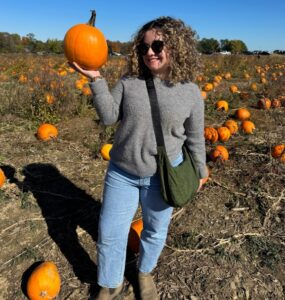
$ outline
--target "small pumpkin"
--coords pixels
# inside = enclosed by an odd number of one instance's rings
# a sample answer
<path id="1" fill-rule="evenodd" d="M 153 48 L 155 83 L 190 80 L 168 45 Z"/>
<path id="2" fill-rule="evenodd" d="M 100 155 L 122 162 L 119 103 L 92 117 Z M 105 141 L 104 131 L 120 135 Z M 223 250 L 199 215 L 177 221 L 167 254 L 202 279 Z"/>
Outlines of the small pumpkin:
<path id="1" fill-rule="evenodd" d="M 252 91 L 257 91 L 258 89 L 258 87 L 256 83 L 251 83 L 250 88 Z"/>
<path id="2" fill-rule="evenodd" d="M 228 102 L 224 100 L 220 100 L 218 101 L 217 101 L 215 105 L 217 110 L 222 110 L 227 112 L 229 108 Z"/>
<path id="3" fill-rule="evenodd" d="M 242 121 L 250 118 L 251 115 L 249 111 L 245 108 L 240 108 L 236 110 L 235 116 L 238 120 Z"/>
<path id="4" fill-rule="evenodd" d="M 48 123 L 44 123 L 39 126 L 36 134 L 38 139 L 43 141 L 47 141 L 52 139 L 57 138 L 58 134 L 58 132 L 57 128 L 53 125 Z"/>
<path id="5" fill-rule="evenodd" d="M 76 62 L 83 68 L 89 70 L 96 70 L 106 63 L 108 55 L 108 49 L 107 42 L 103 34 L 99 29 L 95 27 L 96 12 L 93 9 L 90 21 L 86 24 L 78 24 L 70 28 L 66 33 L 64 39 L 64 53 L 69 62 Z"/>
<path id="6" fill-rule="evenodd" d="M 231 93 L 237 93 L 238 91 L 238 87 L 235 85 L 231 85 L 229 89 Z"/>
<path id="7" fill-rule="evenodd" d="M 273 108 L 277 108 L 281 107 L 281 101 L 278 99 L 276 98 L 272 100 L 271 103 L 271 107 Z"/>
<path id="8" fill-rule="evenodd" d="M 59 294 L 60 290 L 61 282 L 60 276 L 56 265 L 52 262 L 47 261 L 42 263 L 34 269 L 28 279 L 27 284 L 27 295 L 30 300 L 51 300 L 55 298 Z"/>
<path id="9" fill-rule="evenodd" d="M 227 80 L 230 80 L 232 76 L 230 72 L 228 72 L 224 74 L 224 78 Z"/>
<path id="10" fill-rule="evenodd" d="M 128 239 L 128 247 L 132 252 L 137 253 L 139 252 L 140 241 L 141 233 L 143 229 L 143 222 L 141 217 L 140 219 L 133 221 L 130 228 Z"/>
<path id="11" fill-rule="evenodd" d="M 213 90 L 214 86 L 212 83 L 207 83 L 203 86 L 203 90 L 206 92 L 210 92 L 209 91 Z"/>
<path id="12" fill-rule="evenodd" d="M 228 141 L 231 135 L 230 131 L 227 127 L 223 126 L 219 127 L 218 126 L 217 130 L 219 138 L 220 141 L 224 142 Z"/>
<path id="13" fill-rule="evenodd" d="M 0 169 L 0 186 L 1 188 L 4 184 L 6 180 L 6 178 L 5 174 L 1 168 Z"/>
<path id="14" fill-rule="evenodd" d="M 101 147 L 100 151 L 101 155 L 104 160 L 109 161 L 110 159 L 110 150 L 111 150 L 113 145 L 109 143 L 106 144 L 105 144 Z"/>
<path id="15" fill-rule="evenodd" d="M 252 134 L 255 129 L 256 129 L 255 125 L 252 121 L 246 120 L 244 121 L 242 121 L 241 125 L 241 129 L 244 133 L 248 134 Z"/>
<path id="16" fill-rule="evenodd" d="M 272 146 L 271 151 L 271 153 L 272 157 L 276 158 L 281 156 L 285 151 L 285 144 L 279 144 Z"/>
<path id="17" fill-rule="evenodd" d="M 215 162 L 219 160 L 221 161 L 225 161 L 229 159 L 229 153 L 226 147 L 225 147 L 221 145 L 217 145 L 214 149 L 212 149 L 210 153 L 210 157 L 213 162 Z"/>
<path id="18" fill-rule="evenodd" d="M 210 142 L 213 143 L 217 142 L 219 137 L 217 130 L 213 127 L 205 127 L 204 130 L 204 134 L 205 140 Z"/>
<path id="19" fill-rule="evenodd" d="M 271 105 L 271 100 L 268 98 L 261 98 L 263 99 L 259 99 L 257 103 L 258 108 L 261 109 L 267 110 L 270 109 Z"/>
<path id="20" fill-rule="evenodd" d="M 231 119 L 228 119 L 223 125 L 229 129 L 231 134 L 232 135 L 237 133 L 238 131 L 238 125 L 236 121 Z"/>

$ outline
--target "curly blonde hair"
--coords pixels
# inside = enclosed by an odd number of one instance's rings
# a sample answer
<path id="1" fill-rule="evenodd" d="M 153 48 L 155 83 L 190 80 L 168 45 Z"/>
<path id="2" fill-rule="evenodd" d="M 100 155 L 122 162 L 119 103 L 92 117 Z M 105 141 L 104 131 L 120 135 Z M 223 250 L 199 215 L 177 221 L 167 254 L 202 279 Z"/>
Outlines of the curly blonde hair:
<path id="1" fill-rule="evenodd" d="M 170 71 L 166 80 L 172 84 L 179 82 L 186 82 L 193 81 L 197 73 L 200 69 L 200 56 L 197 50 L 197 44 L 196 33 L 180 19 L 175 19 L 171 17 L 160 17 L 147 23 L 138 30 L 133 39 L 133 44 L 131 53 L 128 62 L 128 69 L 127 74 L 131 76 L 145 77 L 150 74 L 148 69 L 144 63 L 141 55 L 139 54 L 138 47 L 143 41 L 145 33 L 153 28 L 158 33 L 162 35 L 165 46 L 170 51 Z"/>

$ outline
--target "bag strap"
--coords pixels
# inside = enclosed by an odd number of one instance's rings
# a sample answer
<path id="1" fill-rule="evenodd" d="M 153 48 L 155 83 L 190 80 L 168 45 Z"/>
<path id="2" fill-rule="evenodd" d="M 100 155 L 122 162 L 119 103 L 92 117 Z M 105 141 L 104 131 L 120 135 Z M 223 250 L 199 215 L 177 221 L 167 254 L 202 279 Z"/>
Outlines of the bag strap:
<path id="1" fill-rule="evenodd" d="M 148 77 L 145 79 L 149 97 L 151 109 L 152 120 L 156 139 L 157 144 L 158 148 L 160 146 L 165 146 L 164 138 L 161 123 L 161 118 L 159 108 L 158 100 L 153 79 L 153 77 Z"/>

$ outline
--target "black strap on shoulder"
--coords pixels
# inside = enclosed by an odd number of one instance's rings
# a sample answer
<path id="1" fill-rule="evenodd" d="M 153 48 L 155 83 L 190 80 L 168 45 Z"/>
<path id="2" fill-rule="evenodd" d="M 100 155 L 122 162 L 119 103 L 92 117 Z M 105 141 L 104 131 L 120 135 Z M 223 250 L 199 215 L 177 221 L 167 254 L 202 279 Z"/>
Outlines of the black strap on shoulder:
<path id="1" fill-rule="evenodd" d="M 149 97 L 151 109 L 152 118 L 155 135 L 157 143 L 157 146 L 165 146 L 165 145 L 162 128 L 161 123 L 161 118 L 159 108 L 158 100 L 153 79 L 153 77 L 148 77 L 145 79 Z"/>

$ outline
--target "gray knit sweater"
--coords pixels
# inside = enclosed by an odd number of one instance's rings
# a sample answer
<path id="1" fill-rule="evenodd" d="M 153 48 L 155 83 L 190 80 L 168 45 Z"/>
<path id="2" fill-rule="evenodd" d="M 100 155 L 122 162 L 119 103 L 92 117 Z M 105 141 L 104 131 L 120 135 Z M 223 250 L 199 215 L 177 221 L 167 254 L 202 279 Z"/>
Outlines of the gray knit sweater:
<path id="1" fill-rule="evenodd" d="M 111 161 L 119 167 L 129 173 L 137 176 L 144 177 L 151 176 L 157 171 L 157 167 L 155 155 L 157 154 L 155 137 L 148 94 L 145 81 L 142 79 L 129 77 L 120 79 L 110 93 L 105 78 L 89 84 L 93 93 L 93 101 L 101 122 L 106 125 L 110 125 L 119 121 L 118 128 L 115 134 L 113 146 L 110 153 Z M 171 162 L 177 157 L 185 140 L 195 160 L 201 179 L 207 176 L 205 161 L 204 118 L 204 105 L 199 88 L 194 83 L 179 83 L 171 87 L 167 85 L 160 79 L 154 77 L 154 82 L 158 99 L 167 154 Z"/>

